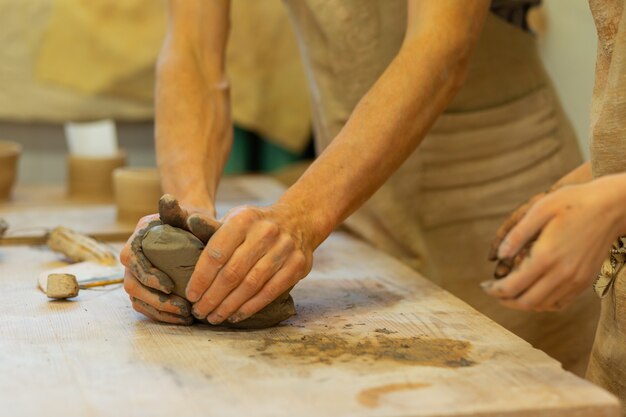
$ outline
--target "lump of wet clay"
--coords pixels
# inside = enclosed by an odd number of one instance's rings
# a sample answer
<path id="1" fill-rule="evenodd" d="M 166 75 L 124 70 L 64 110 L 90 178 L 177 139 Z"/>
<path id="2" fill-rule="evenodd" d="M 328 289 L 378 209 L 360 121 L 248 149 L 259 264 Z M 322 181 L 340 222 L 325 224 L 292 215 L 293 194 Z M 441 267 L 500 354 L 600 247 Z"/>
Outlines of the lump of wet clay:
<path id="1" fill-rule="evenodd" d="M 157 225 L 148 230 L 142 241 L 142 249 L 146 257 L 152 265 L 166 274 L 174 281 L 173 293 L 185 299 L 185 289 L 205 244 L 189 232 L 169 225 Z M 249 318 L 238 323 L 232 323 L 224 322 L 221 326 L 244 329 L 260 329 L 274 326 L 296 314 L 293 300 L 288 291 L 257 313 Z"/>

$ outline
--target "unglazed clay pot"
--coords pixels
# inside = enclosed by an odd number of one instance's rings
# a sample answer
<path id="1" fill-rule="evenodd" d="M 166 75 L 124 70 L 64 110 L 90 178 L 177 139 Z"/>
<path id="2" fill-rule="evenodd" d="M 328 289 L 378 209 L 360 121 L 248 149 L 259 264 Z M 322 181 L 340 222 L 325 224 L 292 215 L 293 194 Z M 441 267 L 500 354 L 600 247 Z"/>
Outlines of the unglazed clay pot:
<path id="1" fill-rule="evenodd" d="M 126 163 L 126 155 L 125 151 L 120 151 L 117 155 L 109 157 L 91 157 L 74 155 L 70 154 L 68 157 L 68 185 L 70 197 L 79 199 L 103 201 L 112 201 L 114 196 L 113 187 L 113 173 L 116 168 L 123 167 Z"/>
<path id="2" fill-rule="evenodd" d="M 115 200 L 117 208 L 117 218 L 119 222 L 135 224 L 141 217 L 158 212 L 158 202 L 162 194 L 160 178 L 156 168 L 128 168 L 117 168 L 113 174 L 114 180 Z"/>
<path id="3" fill-rule="evenodd" d="M 0 201 L 8 200 L 11 194 L 12 190 L 17 178 L 17 168 L 18 162 L 22 149 L 18 143 L 6 141 L 0 141 Z"/>

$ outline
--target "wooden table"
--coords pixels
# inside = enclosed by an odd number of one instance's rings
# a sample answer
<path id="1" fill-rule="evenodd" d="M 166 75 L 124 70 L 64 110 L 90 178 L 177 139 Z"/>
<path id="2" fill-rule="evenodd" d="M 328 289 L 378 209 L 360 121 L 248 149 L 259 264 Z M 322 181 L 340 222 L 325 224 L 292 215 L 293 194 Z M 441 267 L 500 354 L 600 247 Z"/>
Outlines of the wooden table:
<path id="1" fill-rule="evenodd" d="M 84 291 L 73 301 L 50 301 L 36 289 L 36 275 L 60 257 L 39 246 L 0 246 L 0 408 L 2 415 L 25 416 L 333 416 L 619 416 L 618 401 L 603 390 L 562 370 L 558 363 L 395 260 L 344 233 L 336 232 L 317 250 L 313 272 L 293 292 L 299 313 L 282 326 L 264 331 L 231 331 L 204 326 L 180 327 L 151 322 L 133 311 L 122 288 Z"/>

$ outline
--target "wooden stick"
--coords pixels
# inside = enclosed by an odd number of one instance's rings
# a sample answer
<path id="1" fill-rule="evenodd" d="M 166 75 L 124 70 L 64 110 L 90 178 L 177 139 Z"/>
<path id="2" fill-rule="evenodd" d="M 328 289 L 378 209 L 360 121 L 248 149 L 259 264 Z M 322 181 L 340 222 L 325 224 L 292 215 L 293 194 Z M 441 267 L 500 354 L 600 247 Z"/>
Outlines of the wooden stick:
<path id="1" fill-rule="evenodd" d="M 97 281 L 83 283 L 79 285 L 79 289 L 84 289 L 103 286 L 123 283 L 124 279 L 125 278 L 115 278 L 113 279 L 108 279 Z"/>

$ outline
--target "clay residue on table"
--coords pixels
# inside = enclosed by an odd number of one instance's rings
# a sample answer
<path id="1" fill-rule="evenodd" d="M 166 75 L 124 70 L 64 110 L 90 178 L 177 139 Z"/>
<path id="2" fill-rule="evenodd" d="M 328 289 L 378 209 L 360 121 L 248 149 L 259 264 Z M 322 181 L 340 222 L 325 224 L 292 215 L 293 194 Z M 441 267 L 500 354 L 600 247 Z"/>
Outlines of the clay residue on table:
<path id="1" fill-rule="evenodd" d="M 430 384 L 410 382 L 403 383 L 395 383 L 383 385 L 363 390 L 357 395 L 358 402 L 368 408 L 377 408 L 380 404 L 380 397 L 387 394 L 399 391 L 413 390 L 428 387 Z"/>
<path id="2" fill-rule="evenodd" d="M 384 361 L 407 365 L 455 368 L 472 366 L 476 363 L 470 359 L 469 354 L 472 345 L 467 341 L 443 338 L 399 337 L 393 337 L 378 333 L 374 336 L 354 336 L 347 333 L 343 334 L 332 333 L 318 334 L 280 336 L 268 335 L 263 337 L 256 348 L 259 356 L 272 360 L 297 362 L 301 364 L 336 364 L 356 362 L 367 362 L 371 363 Z"/>

